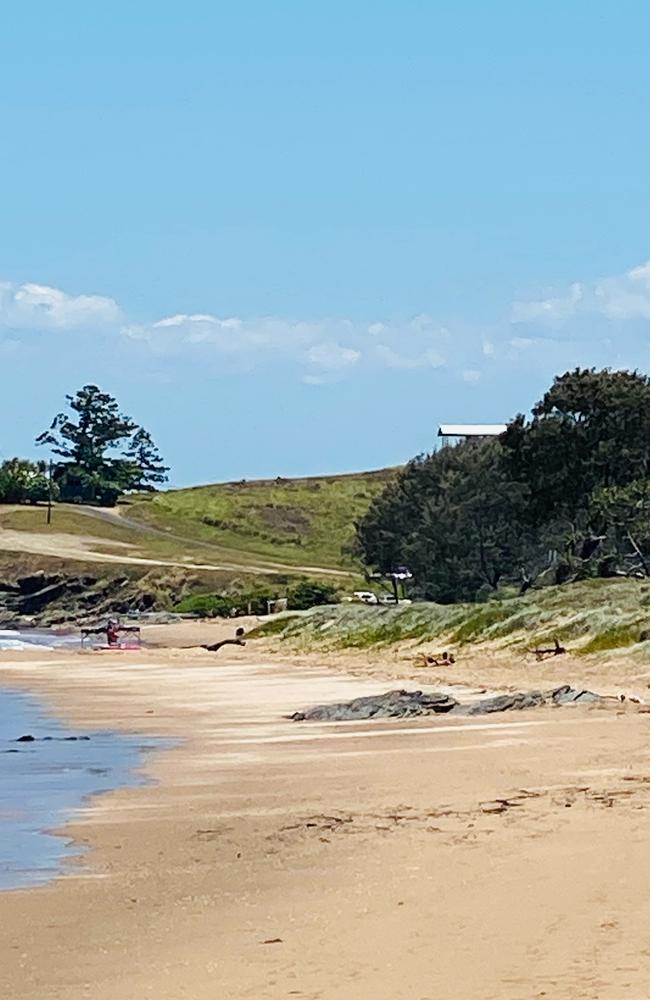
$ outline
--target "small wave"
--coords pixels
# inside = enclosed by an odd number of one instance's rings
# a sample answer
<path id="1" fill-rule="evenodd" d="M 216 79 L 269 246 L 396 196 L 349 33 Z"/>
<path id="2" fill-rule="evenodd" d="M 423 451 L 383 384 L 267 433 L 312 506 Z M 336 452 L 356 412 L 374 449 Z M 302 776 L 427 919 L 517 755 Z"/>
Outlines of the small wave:
<path id="1" fill-rule="evenodd" d="M 32 649 L 36 646 L 40 649 L 46 650 L 55 648 L 51 643 L 52 636 L 37 632 L 32 633 L 24 631 L 7 629 L 0 629 L 0 650 L 27 650 Z"/>
<path id="2" fill-rule="evenodd" d="M 13 651 L 28 650 L 33 650 L 35 646 L 43 650 L 50 650 L 55 647 L 41 643 L 37 643 L 16 639 L 7 639 L 0 636 L 0 650 L 9 650 Z"/>

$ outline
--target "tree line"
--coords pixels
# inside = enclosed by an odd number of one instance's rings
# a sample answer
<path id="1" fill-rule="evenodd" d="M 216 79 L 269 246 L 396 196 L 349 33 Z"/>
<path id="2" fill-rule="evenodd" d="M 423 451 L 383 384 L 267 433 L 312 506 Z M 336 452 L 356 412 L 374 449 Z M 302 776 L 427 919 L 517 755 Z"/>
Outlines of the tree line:
<path id="1" fill-rule="evenodd" d="M 482 599 L 507 586 L 517 585 L 522 592 L 531 586 L 593 577 L 650 576 L 650 378 L 636 371 L 578 369 L 558 376 L 528 417 L 518 415 L 499 438 L 465 442 L 413 459 L 375 501 L 356 527 L 356 551 L 367 564 L 385 573 L 405 564 L 414 575 L 413 594 L 442 603 Z"/>
<path id="2" fill-rule="evenodd" d="M 152 490 L 166 481 L 168 472 L 150 434 L 130 417 L 122 412 L 116 399 L 93 385 L 85 385 L 73 395 L 66 396 L 67 410 L 57 414 L 48 429 L 36 438 L 36 445 L 47 448 L 57 458 L 52 463 L 52 476 L 50 481 L 48 462 L 14 458 L 6 460 L 0 465 L 0 503 L 38 503 L 51 498 L 71 503 L 85 503 L 113 506 L 123 494 L 133 491 Z"/>

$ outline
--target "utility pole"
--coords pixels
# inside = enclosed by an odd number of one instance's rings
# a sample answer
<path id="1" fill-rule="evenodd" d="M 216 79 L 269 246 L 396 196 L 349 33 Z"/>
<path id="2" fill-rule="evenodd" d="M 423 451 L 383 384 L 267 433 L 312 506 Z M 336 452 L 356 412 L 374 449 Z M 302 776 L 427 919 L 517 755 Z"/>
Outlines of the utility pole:
<path id="1" fill-rule="evenodd" d="M 385 580 L 390 580 L 392 585 L 394 600 L 397 605 L 400 602 L 398 580 L 401 585 L 404 598 L 406 594 L 406 582 L 412 579 L 412 573 L 405 567 L 402 566 L 391 572 L 384 573 L 380 572 L 374 573 L 369 575 L 368 579 Z"/>
<path id="2" fill-rule="evenodd" d="M 48 475 L 48 495 L 47 518 L 47 524 L 50 526 L 52 517 L 52 497 L 53 475 L 53 464 L 51 459 L 49 460 Z"/>

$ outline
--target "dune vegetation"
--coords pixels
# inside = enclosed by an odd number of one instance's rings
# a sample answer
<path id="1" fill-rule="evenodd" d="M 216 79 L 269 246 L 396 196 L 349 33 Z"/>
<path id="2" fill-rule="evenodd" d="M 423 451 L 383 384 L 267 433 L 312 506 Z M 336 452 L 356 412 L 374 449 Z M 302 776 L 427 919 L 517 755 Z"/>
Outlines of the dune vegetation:
<path id="1" fill-rule="evenodd" d="M 304 614 L 277 618 L 261 625 L 254 634 L 259 637 L 282 639 L 287 646 L 305 649 L 367 649 L 407 643 L 417 646 L 435 640 L 439 646 L 457 650 L 469 644 L 518 651 L 552 647 L 556 639 L 572 653 L 582 655 L 619 650 L 650 657 L 650 581 L 622 580 L 590 580 L 531 591 L 524 595 L 508 597 L 483 603 L 439 604 L 425 602 L 395 606 L 364 606 L 351 603 L 314 609 Z"/>

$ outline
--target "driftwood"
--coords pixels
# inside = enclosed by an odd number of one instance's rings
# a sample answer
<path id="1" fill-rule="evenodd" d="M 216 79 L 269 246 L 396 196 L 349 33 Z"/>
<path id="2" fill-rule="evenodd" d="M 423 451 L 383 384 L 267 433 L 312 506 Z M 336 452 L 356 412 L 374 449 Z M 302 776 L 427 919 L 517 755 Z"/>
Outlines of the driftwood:
<path id="1" fill-rule="evenodd" d="M 226 639 L 210 644 L 193 644 L 181 647 L 184 649 L 204 649 L 211 652 L 218 652 L 223 646 L 228 645 L 246 646 L 245 635 L 245 631 L 243 627 L 238 627 L 235 632 L 235 638 Z"/>
<path id="2" fill-rule="evenodd" d="M 227 639 L 211 644 L 203 644 L 197 648 L 201 648 L 211 652 L 218 652 L 223 646 L 230 645 L 235 645 L 245 647 L 246 645 L 246 640 L 239 638 Z"/>
<path id="3" fill-rule="evenodd" d="M 567 651 L 558 641 L 556 637 L 554 640 L 554 647 L 550 648 L 538 648 L 529 651 L 535 655 L 537 660 L 540 661 L 549 656 L 556 656 L 565 654 Z"/>

